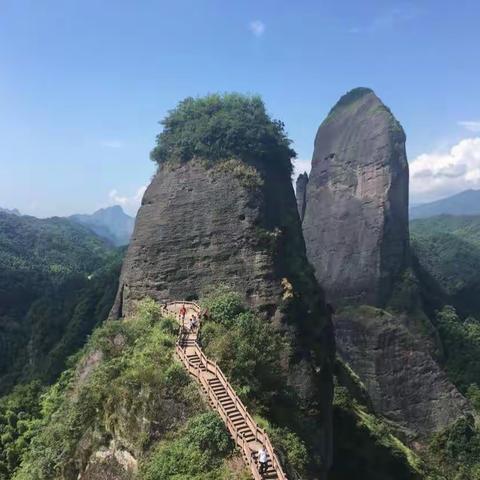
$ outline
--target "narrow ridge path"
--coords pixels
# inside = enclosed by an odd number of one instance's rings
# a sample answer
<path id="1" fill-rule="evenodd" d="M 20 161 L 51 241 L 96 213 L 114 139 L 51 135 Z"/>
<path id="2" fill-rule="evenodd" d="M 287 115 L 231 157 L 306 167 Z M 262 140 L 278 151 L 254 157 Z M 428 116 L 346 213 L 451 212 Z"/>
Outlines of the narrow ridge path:
<path id="1" fill-rule="evenodd" d="M 179 335 L 176 346 L 176 353 L 187 370 L 201 386 L 208 399 L 210 406 L 219 413 L 236 445 L 241 449 L 245 463 L 249 468 L 255 480 L 288 480 L 275 453 L 267 433 L 256 424 L 217 364 L 206 357 L 197 342 L 198 332 L 200 325 L 200 308 L 195 302 L 168 302 L 166 306 L 167 311 L 175 316 L 180 324 Z M 267 471 L 262 477 L 259 472 L 256 459 L 258 451 L 262 445 L 267 450 L 269 458 Z M 197 317 L 197 328 L 193 330 L 189 328 L 192 315 Z M 181 306 L 185 306 L 186 312 L 184 319 L 180 317 Z"/>

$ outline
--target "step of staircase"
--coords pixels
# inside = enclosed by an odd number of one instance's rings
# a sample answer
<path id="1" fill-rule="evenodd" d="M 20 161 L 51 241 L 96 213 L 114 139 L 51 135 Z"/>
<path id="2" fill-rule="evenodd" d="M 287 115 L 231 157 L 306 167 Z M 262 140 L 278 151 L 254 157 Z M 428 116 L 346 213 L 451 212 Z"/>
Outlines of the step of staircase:
<path id="1" fill-rule="evenodd" d="M 241 450 L 245 463 L 250 469 L 254 480 L 287 480 L 275 454 L 269 460 L 267 469 L 263 476 L 260 476 L 257 463 L 257 452 L 262 442 L 268 444 L 267 451 L 274 452 L 266 433 L 258 428 L 235 393 L 233 389 L 216 365 L 210 362 L 204 363 L 201 357 L 205 358 L 197 341 L 197 331 L 193 332 L 183 329 L 179 336 L 177 343 L 177 354 L 186 368 L 200 384 L 202 391 L 206 396 L 211 407 L 221 411 L 224 418 L 229 418 L 224 422 L 235 432 L 232 436 Z M 187 309 L 186 318 L 190 318 L 192 312 L 198 315 L 200 311 L 199 307 L 191 302 L 170 302 L 166 308 L 174 314 L 178 321 L 182 323 L 178 313 L 183 304 Z M 204 382 L 209 386 L 205 387 Z"/>

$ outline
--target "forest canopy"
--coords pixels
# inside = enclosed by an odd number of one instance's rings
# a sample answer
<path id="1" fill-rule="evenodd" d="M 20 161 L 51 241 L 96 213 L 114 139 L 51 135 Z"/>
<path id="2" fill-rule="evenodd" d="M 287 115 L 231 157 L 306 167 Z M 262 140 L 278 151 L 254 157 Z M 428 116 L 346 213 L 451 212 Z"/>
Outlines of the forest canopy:
<path id="1" fill-rule="evenodd" d="M 259 96 L 248 96 L 235 93 L 213 94 L 198 98 L 187 97 L 160 122 L 165 129 L 156 138 L 157 144 L 151 153 L 151 158 L 160 165 L 168 161 L 186 162 L 194 158 L 199 158 L 215 161 L 237 158 L 244 161 L 255 159 L 284 166 L 291 172 L 292 168 L 291 159 L 296 157 L 295 151 L 290 147 L 291 141 L 286 134 L 283 122 L 271 118 L 266 111 L 264 103 Z"/>

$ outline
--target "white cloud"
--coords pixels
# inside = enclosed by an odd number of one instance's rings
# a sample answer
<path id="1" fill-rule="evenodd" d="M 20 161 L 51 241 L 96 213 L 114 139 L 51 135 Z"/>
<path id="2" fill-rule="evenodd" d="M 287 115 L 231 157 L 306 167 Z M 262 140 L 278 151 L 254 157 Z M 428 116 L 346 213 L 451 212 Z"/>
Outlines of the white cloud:
<path id="1" fill-rule="evenodd" d="M 266 26 L 262 21 L 258 20 L 254 20 L 249 23 L 249 30 L 257 37 L 259 37 L 263 35 L 265 31 L 266 27 Z"/>
<path id="2" fill-rule="evenodd" d="M 410 189 L 413 203 L 420 203 L 434 200 L 451 195 L 470 188 L 480 188 L 480 137 L 462 139 L 447 152 L 434 152 L 421 154 L 410 163 Z"/>
<path id="3" fill-rule="evenodd" d="M 124 143 L 122 141 L 113 139 L 109 139 L 107 140 L 102 140 L 100 143 L 101 146 L 106 148 L 119 149 L 123 147 L 124 145 Z"/>
<path id="4" fill-rule="evenodd" d="M 147 188 L 147 184 L 139 188 L 132 196 L 121 195 L 116 189 L 112 189 L 109 193 L 110 204 L 115 205 L 120 205 L 129 213 L 135 215 L 137 211 L 140 206 L 143 196 Z"/>
<path id="5" fill-rule="evenodd" d="M 468 130 L 472 132 L 480 132 L 480 121 L 459 121 L 458 124 Z"/>

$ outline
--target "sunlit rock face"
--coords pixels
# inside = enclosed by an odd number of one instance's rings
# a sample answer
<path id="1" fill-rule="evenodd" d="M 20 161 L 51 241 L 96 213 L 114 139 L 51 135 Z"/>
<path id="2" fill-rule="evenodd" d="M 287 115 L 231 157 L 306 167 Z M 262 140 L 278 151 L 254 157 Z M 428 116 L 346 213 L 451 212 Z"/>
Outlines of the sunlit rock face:
<path id="1" fill-rule="evenodd" d="M 468 403 L 449 380 L 436 360 L 435 350 L 441 349 L 434 328 L 422 310 L 421 301 L 415 302 L 415 286 L 419 281 L 410 268 L 408 214 L 408 186 L 409 178 L 403 129 L 390 111 L 370 89 L 358 88 L 341 97 L 317 131 L 311 171 L 307 184 L 303 178 L 297 190 L 297 201 L 302 223 L 308 258 L 313 265 L 318 280 L 326 292 L 327 301 L 335 305 L 334 325 L 338 356 L 356 372 L 366 388 L 375 412 L 382 415 L 398 426 L 410 440 L 424 440 L 434 432 L 442 430 L 469 410 Z"/>
<path id="2" fill-rule="evenodd" d="M 315 268 L 317 278 L 326 292 L 328 300 L 338 304 L 347 303 L 383 305 L 389 297 L 394 283 L 406 265 L 408 246 L 408 167 L 405 149 L 405 135 L 402 128 L 390 111 L 370 89 L 358 88 L 342 97 L 319 128 L 317 132 L 310 176 L 306 190 L 303 223 L 303 230 L 309 259 Z"/>
<path id="3" fill-rule="evenodd" d="M 162 164 L 144 195 L 122 271 L 116 300 L 111 316 L 117 318 L 129 315 L 134 309 L 137 301 L 149 296 L 160 301 L 203 298 L 214 287 L 228 286 L 243 295 L 246 303 L 275 328 L 281 331 L 292 347 L 290 358 L 285 358 L 285 370 L 290 383 L 305 405 L 305 410 L 318 425 L 317 445 L 314 447 L 326 471 L 331 460 L 334 341 L 330 315 L 324 301 L 324 295 L 308 262 L 290 174 L 287 170 L 253 161 L 249 165 L 234 159 L 212 165 L 200 160 L 191 160 L 185 163 Z"/>

